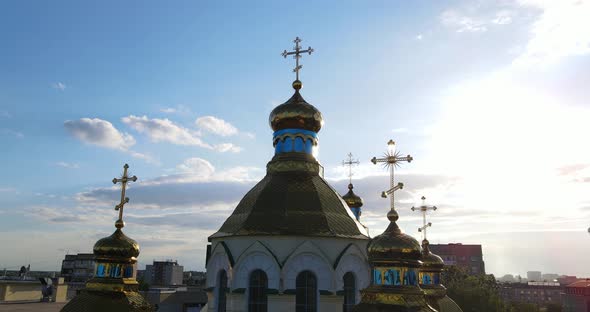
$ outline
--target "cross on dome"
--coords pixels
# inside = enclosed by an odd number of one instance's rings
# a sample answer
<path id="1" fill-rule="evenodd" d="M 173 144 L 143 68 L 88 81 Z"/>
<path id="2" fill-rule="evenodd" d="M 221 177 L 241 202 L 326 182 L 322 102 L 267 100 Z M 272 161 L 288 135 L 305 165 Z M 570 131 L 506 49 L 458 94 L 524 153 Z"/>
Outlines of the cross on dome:
<path id="1" fill-rule="evenodd" d="M 129 168 L 128 164 L 124 164 L 124 170 L 123 174 L 121 178 L 115 178 L 112 180 L 113 184 L 121 183 L 121 199 L 119 204 L 115 206 L 115 210 L 119 210 L 119 217 L 115 224 L 116 228 L 120 228 L 124 227 L 123 216 L 123 209 L 125 204 L 129 202 L 129 198 L 125 196 L 127 184 L 129 182 L 133 182 L 137 181 L 137 176 L 128 177 L 128 168 Z"/>
<path id="2" fill-rule="evenodd" d="M 350 153 L 346 156 L 348 156 L 348 159 L 342 162 L 343 166 L 348 166 L 349 171 L 348 175 L 349 179 L 349 183 L 352 184 L 352 175 L 353 177 L 352 166 L 355 165 L 359 165 L 360 163 L 361 162 L 357 159 L 353 159 L 353 155 L 354 154 Z"/>
<path id="3" fill-rule="evenodd" d="M 423 226 L 418 228 L 418 231 L 423 233 L 423 239 L 427 241 L 427 236 L 426 234 L 427 228 L 432 226 L 432 222 L 426 222 L 426 215 L 429 210 L 436 211 L 438 207 L 434 206 L 430 206 L 426 205 L 426 199 L 423 195 L 422 198 L 422 205 L 418 207 L 412 207 L 411 210 L 414 211 L 418 211 L 422 213 L 423 221 Z"/>
<path id="4" fill-rule="evenodd" d="M 295 44 L 294 51 L 290 51 L 284 50 L 281 55 L 285 58 L 290 55 L 293 55 L 295 60 L 296 60 L 296 66 L 293 70 L 296 74 L 296 82 L 299 82 L 299 86 L 300 88 L 299 75 L 299 71 L 303 66 L 299 64 L 299 59 L 303 56 L 300 54 L 305 53 L 306 53 L 310 54 L 315 51 L 310 47 L 309 46 L 307 50 L 302 50 L 299 44 L 302 40 L 298 37 L 295 37 L 297 38 L 293 41 Z"/>

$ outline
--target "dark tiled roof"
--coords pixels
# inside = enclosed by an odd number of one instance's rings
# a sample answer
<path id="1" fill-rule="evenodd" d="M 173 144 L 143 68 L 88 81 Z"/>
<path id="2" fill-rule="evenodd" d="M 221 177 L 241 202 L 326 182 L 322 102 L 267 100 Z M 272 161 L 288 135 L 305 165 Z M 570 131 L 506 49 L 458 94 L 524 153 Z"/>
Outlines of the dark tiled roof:
<path id="1" fill-rule="evenodd" d="M 232 214 L 225 222 L 217 233 L 213 234 L 211 238 L 238 235 L 288 235 L 341 237 L 367 239 L 364 228 L 352 216 L 346 204 L 337 192 L 322 178 L 317 173 L 301 171 L 288 171 L 284 172 L 270 172 L 251 190 L 245 195 Z"/>
<path id="2" fill-rule="evenodd" d="M 438 300 L 438 302 L 439 312 L 463 312 L 461 308 L 450 298 L 447 296 L 444 297 Z"/>
<path id="3" fill-rule="evenodd" d="M 88 290 L 84 289 L 78 294 L 67 304 L 62 308 L 61 312 L 138 312 L 152 312 L 156 310 L 146 301 L 142 295 L 137 292 L 128 292 L 102 291 Z"/>

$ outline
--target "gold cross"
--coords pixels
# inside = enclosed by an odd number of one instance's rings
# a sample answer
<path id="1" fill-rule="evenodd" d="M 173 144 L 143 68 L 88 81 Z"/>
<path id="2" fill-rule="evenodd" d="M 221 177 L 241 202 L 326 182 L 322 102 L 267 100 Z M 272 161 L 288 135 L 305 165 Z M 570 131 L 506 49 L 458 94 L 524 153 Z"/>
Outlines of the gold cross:
<path id="1" fill-rule="evenodd" d="M 124 166 L 124 170 L 123 174 L 121 178 L 115 178 L 112 180 L 113 184 L 122 183 L 121 199 L 120 203 L 115 206 L 115 210 L 119 210 L 119 217 L 115 224 L 118 229 L 124 227 L 123 216 L 123 209 L 125 204 L 129 202 L 129 198 L 125 196 L 126 188 L 128 182 L 133 182 L 137 181 L 137 176 L 128 177 L 127 171 L 129 167 L 127 163 Z"/>
<path id="2" fill-rule="evenodd" d="M 419 207 L 412 207 L 411 210 L 414 211 L 419 211 L 422 213 L 423 219 L 423 226 L 418 228 L 418 231 L 423 233 L 423 238 L 424 240 L 428 239 L 426 234 L 427 228 L 432 226 L 431 222 L 426 223 L 426 215 L 429 210 L 437 211 L 437 207 L 435 206 L 427 206 L 425 201 L 426 199 L 423 195 L 422 197 L 422 205 Z"/>
<path id="3" fill-rule="evenodd" d="M 343 166 L 348 166 L 349 168 L 349 175 L 348 173 L 349 179 L 349 183 L 352 184 L 352 177 L 353 175 L 352 170 L 352 166 L 355 165 L 359 165 L 360 163 L 361 162 L 357 159 L 353 159 L 353 155 L 354 154 L 350 153 L 346 156 L 348 156 L 348 159 L 342 162 Z"/>
<path id="4" fill-rule="evenodd" d="M 394 184 L 394 168 L 399 166 L 399 162 L 403 162 L 404 161 L 410 163 L 413 159 L 413 157 L 409 155 L 403 157 L 400 152 L 396 151 L 395 147 L 395 143 L 393 140 L 389 140 L 387 144 L 388 144 L 388 149 L 382 158 L 373 157 L 370 161 L 374 164 L 381 163 L 385 164 L 383 165 L 390 170 L 390 189 L 382 192 L 382 197 L 387 198 L 387 195 L 390 195 L 390 201 L 391 211 L 395 211 L 394 204 L 394 193 L 396 190 L 403 189 L 404 185 L 403 183 Z"/>
<path id="5" fill-rule="evenodd" d="M 284 50 L 281 55 L 285 58 L 289 55 L 294 55 L 294 57 L 296 61 L 296 66 L 293 70 L 296 74 L 296 80 L 299 81 L 299 71 L 302 67 L 302 65 L 299 65 L 299 59 L 301 58 L 301 54 L 304 53 L 308 53 L 310 56 L 313 51 L 314 51 L 310 46 L 309 48 L 305 50 L 301 50 L 301 48 L 298 44 L 302 41 L 298 36 L 294 41 L 295 44 L 294 51 L 287 52 L 287 50 Z"/>

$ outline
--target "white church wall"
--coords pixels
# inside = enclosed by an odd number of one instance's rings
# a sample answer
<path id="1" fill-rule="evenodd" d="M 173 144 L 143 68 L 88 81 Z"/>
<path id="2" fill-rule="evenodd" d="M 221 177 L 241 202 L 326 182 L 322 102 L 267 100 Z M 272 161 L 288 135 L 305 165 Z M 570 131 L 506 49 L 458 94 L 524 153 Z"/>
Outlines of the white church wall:
<path id="1" fill-rule="evenodd" d="M 230 291 L 227 295 L 227 311 L 247 311 L 248 285 L 251 272 L 259 268 L 267 274 L 269 290 L 278 290 L 277 294 L 268 294 L 268 311 L 293 311 L 295 307 L 295 297 L 294 293 L 297 275 L 304 270 L 312 271 L 318 279 L 318 311 L 342 311 L 343 297 L 339 292 L 343 290 L 343 277 L 346 272 L 354 272 L 357 288 L 357 303 L 360 298 L 360 290 L 369 285 L 370 273 L 366 253 L 367 240 L 346 239 L 338 238 L 269 236 L 236 236 L 212 240 L 212 250 L 207 267 L 207 285 L 209 298 L 208 311 L 215 311 L 216 307 L 217 273 L 226 269 Z M 236 261 L 232 267 L 230 260 Z M 221 243 L 225 243 L 225 249 Z"/>
<path id="2" fill-rule="evenodd" d="M 243 254 L 237 262 L 235 268 L 232 289 L 248 288 L 250 274 L 257 269 L 263 270 L 266 274 L 268 281 L 268 288 L 271 289 L 279 290 L 280 274 L 280 269 L 275 260 L 269 252 L 265 250 L 260 250 L 257 248 Z"/>
<path id="3" fill-rule="evenodd" d="M 335 292 L 334 287 L 334 271 L 327 261 L 322 257 L 320 255 L 309 252 L 302 252 L 291 257 L 284 266 L 282 271 L 283 285 L 284 290 L 292 290 L 296 289 L 296 278 L 299 273 L 307 270 L 313 272 L 317 279 L 318 286 L 318 290 L 325 290 Z"/>

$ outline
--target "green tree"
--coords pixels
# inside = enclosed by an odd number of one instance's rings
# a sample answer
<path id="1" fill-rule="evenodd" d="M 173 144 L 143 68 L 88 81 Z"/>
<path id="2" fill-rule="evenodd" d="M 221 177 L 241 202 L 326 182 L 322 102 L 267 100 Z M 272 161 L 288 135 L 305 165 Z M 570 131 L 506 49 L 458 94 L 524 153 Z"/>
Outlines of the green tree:
<path id="1" fill-rule="evenodd" d="M 546 306 L 546 312 L 562 312 L 562 308 L 561 305 L 552 303 Z"/>
<path id="2" fill-rule="evenodd" d="M 512 303 L 507 311 L 514 312 L 539 312 L 540 310 L 538 306 L 534 304 L 528 303 L 524 303 L 518 302 L 520 303 Z"/>
<path id="3" fill-rule="evenodd" d="M 502 312 L 511 311 L 502 301 L 499 295 L 499 287 L 493 275 L 470 275 L 462 268 L 455 266 L 446 267 L 442 277 L 442 283 L 447 289 L 447 295 L 451 298 L 461 307 L 464 312 Z"/>
<path id="4" fill-rule="evenodd" d="M 148 291 L 150 287 L 150 285 L 142 279 L 140 279 L 139 281 L 138 279 L 139 289 L 141 291 Z"/>

